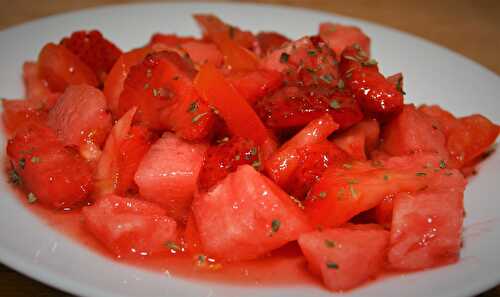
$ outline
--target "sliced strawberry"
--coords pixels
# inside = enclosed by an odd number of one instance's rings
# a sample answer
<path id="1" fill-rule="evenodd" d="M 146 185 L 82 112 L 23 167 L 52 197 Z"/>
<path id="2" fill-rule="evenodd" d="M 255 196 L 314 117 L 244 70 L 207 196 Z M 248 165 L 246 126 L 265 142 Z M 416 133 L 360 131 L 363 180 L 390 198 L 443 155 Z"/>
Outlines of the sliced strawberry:
<path id="1" fill-rule="evenodd" d="M 107 111 L 106 99 L 103 94 L 99 89 L 86 85 L 72 85 L 67 88 L 54 106 L 50 111 L 48 117 L 48 124 L 57 134 L 64 145 L 73 146 L 80 148 L 88 144 L 95 145 L 98 149 L 103 144 L 112 126 L 111 116 Z"/>
<path id="2" fill-rule="evenodd" d="M 262 55 L 266 55 L 266 54 L 279 48 L 285 44 L 285 43 L 290 41 L 290 39 L 283 35 L 276 32 L 259 32 L 256 37 Z"/>
<path id="3" fill-rule="evenodd" d="M 230 173 L 235 171 L 238 166 L 245 164 L 254 165 L 258 168 L 260 167 L 259 154 L 259 150 L 253 141 L 239 137 L 232 137 L 231 139 L 214 146 L 212 146 L 207 150 L 203 166 L 198 177 L 198 183 L 199 189 L 203 191 L 208 189 L 224 178 Z"/>
<path id="4" fill-rule="evenodd" d="M 74 32 L 68 37 L 63 38 L 60 43 L 77 56 L 87 65 L 93 70 L 97 78 L 102 82 L 104 82 L 106 76 L 122 53 L 118 47 L 107 39 L 97 30 L 93 30 L 91 31 L 78 31 Z"/>
<path id="5" fill-rule="evenodd" d="M 57 45 L 50 43 L 44 46 L 38 56 L 38 69 L 40 78 L 46 81 L 51 91 L 56 92 L 62 92 L 68 85 L 81 84 L 87 84 L 91 86 L 98 86 L 99 82 L 93 70 L 88 66 L 77 56 L 65 47 L 61 45 Z"/>
<path id="6" fill-rule="evenodd" d="M 195 71 L 189 61 L 172 52 L 165 51 L 148 55 L 141 64 L 132 67 L 125 81 L 124 88 L 119 100 L 118 110 L 120 115 L 135 106 L 139 107 L 134 121 L 141 123 L 152 129 L 171 129 L 184 138 L 192 140 L 204 138 L 209 133 L 214 121 L 213 113 L 206 104 L 200 101 L 192 85 L 192 81 Z"/>
<path id="7" fill-rule="evenodd" d="M 17 132 L 15 137 L 8 142 L 7 149 L 7 154 L 16 173 L 21 179 L 21 184 L 31 197 L 30 199 L 36 199 L 45 205 L 55 208 L 67 208 L 77 206 L 86 199 L 92 188 L 92 176 L 90 167 L 78 154 L 64 147 L 55 134 L 50 128 L 39 124 L 30 123 L 21 130 Z"/>
<path id="8" fill-rule="evenodd" d="M 110 251 L 118 258 L 135 256 L 138 257 L 154 254 L 165 254 L 169 252 L 167 243 L 175 240 L 177 235 L 175 220 L 167 216 L 165 210 L 153 203 L 132 198 L 125 198 L 113 195 L 108 195 L 91 206 L 84 207 L 82 211 L 85 227 Z"/>
<path id="9" fill-rule="evenodd" d="M 328 112 L 335 121 L 339 124 L 341 128 L 347 128 L 362 120 L 363 114 L 356 99 L 345 89 L 329 88 L 318 86 L 302 87 L 302 88 L 290 86 L 282 89 L 269 96 L 262 99 L 256 103 L 256 111 L 268 127 L 275 129 L 292 128 L 292 127 L 299 128 L 304 126 L 311 121 Z"/>
<path id="10" fill-rule="evenodd" d="M 376 61 L 369 59 L 367 53 L 355 45 L 345 49 L 342 54 L 340 65 L 340 71 L 347 87 L 352 91 L 354 95 L 359 101 L 364 111 L 380 118 L 383 118 L 398 112 L 403 108 L 403 93 L 397 89 L 395 85 L 390 82 L 379 72 Z"/>
<path id="11" fill-rule="evenodd" d="M 319 29 L 319 34 L 321 37 L 336 54 L 340 56 L 344 49 L 355 44 L 358 44 L 362 50 L 366 52 L 369 56 L 370 50 L 370 38 L 362 32 L 359 28 L 352 26 L 346 26 L 338 24 L 330 23 L 321 23 Z"/>
<path id="12" fill-rule="evenodd" d="M 328 141 L 324 141 L 316 144 L 308 145 L 297 150 L 299 162 L 298 166 L 286 187 L 287 192 L 296 198 L 302 200 L 306 195 L 309 190 L 320 178 L 325 170 L 331 166 L 340 166 L 350 161 L 352 159 L 344 151 L 334 144 Z"/>
<path id="13" fill-rule="evenodd" d="M 255 71 L 239 73 L 231 75 L 228 79 L 233 86 L 250 104 L 254 104 L 259 99 L 266 95 L 270 94 L 280 87 L 283 82 L 283 77 L 280 72 L 269 70 L 257 70 Z"/>

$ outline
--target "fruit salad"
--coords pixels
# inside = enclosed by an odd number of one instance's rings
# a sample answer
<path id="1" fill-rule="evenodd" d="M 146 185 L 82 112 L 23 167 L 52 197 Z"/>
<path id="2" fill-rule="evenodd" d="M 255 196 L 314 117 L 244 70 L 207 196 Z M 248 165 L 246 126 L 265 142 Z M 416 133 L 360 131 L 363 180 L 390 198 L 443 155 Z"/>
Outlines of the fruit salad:
<path id="1" fill-rule="evenodd" d="M 209 258 L 213 270 L 223 270 L 226 265 L 273 257 L 273 253 L 287 246 L 296 246 L 306 270 L 319 279 L 327 289 L 337 292 L 352 289 L 386 272 L 408 272 L 458 262 L 462 244 L 461 233 L 465 213 L 463 201 L 467 178 L 475 172 L 475 166 L 490 152 L 500 131 L 500 127 L 479 113 L 459 118 L 437 105 L 416 106 L 406 100 L 402 73 L 381 73 L 376 58 L 370 54 L 370 38 L 357 27 L 333 23 L 321 23 L 316 33 L 294 40 L 274 31 L 251 32 L 226 23 L 214 15 L 197 13 L 194 18 L 203 32 L 200 37 L 155 32 L 143 46 L 125 52 L 97 30 L 72 32 L 59 41 L 49 41 L 40 51 L 36 61 L 26 61 L 23 66 L 25 97 L 20 100 L 2 99 L 3 121 L 8 142 L 6 171 L 10 182 L 21 190 L 30 207 L 35 204 L 54 212 L 75 212 L 81 216 L 81 228 L 117 259 L 164 257 L 191 257 L 195 266 Z"/>

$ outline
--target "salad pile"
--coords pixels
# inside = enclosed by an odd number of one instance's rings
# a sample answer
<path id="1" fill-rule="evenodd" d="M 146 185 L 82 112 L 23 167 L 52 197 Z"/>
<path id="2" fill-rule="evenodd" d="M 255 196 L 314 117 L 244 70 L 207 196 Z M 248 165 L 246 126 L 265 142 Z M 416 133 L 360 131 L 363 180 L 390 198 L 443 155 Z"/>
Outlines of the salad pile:
<path id="1" fill-rule="evenodd" d="M 36 61 L 23 63 L 25 98 L 21 100 L 2 100 L 4 125 L 9 138 L 7 171 L 11 182 L 23 190 L 28 201 L 58 211 L 81 212 L 84 228 L 117 258 L 193 256 L 193 266 L 209 260 L 212 269 L 224 269 L 225 263 L 246 261 L 270 256 L 271 252 L 288 244 L 298 244 L 311 273 L 322 279 L 325 286 L 334 291 L 351 289 L 386 271 L 413 271 L 456 262 L 459 258 L 464 211 L 463 196 L 467 177 L 496 141 L 500 127 L 478 114 L 458 118 L 435 104 L 418 106 L 404 102 L 403 74 L 384 75 L 380 73 L 377 61 L 370 56 L 370 39 L 359 28 L 331 23 L 321 23 L 318 34 L 293 40 L 275 32 L 253 33 L 225 23 L 213 15 L 198 14 L 194 16 L 203 33 L 201 38 L 156 33 L 145 46 L 124 52 L 98 31 L 75 31 L 57 43 L 48 43 L 42 48 Z"/>

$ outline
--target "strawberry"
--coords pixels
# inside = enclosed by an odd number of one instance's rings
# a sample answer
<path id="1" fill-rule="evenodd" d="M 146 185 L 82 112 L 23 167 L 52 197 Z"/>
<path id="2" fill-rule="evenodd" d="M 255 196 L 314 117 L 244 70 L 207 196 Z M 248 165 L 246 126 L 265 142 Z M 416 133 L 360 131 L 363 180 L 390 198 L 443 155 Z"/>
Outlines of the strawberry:
<path id="1" fill-rule="evenodd" d="M 68 37 L 63 38 L 60 43 L 78 57 L 93 70 L 97 78 L 98 78 L 102 83 L 116 61 L 121 56 L 122 52 L 118 47 L 107 39 L 97 30 L 93 30 L 91 31 L 78 31 L 74 32 Z"/>
<path id="2" fill-rule="evenodd" d="M 64 147 L 55 134 L 50 128 L 40 124 L 30 123 L 17 132 L 16 136 L 8 142 L 7 153 L 18 181 L 28 193 L 28 197 L 31 201 L 35 199 L 45 205 L 54 208 L 65 208 L 77 206 L 85 200 L 92 188 L 92 176 L 90 167 L 77 153 Z"/>
<path id="3" fill-rule="evenodd" d="M 207 150 L 205 160 L 198 179 L 198 185 L 201 190 L 206 190 L 210 188 L 226 177 L 230 173 L 235 171 L 238 166 L 245 164 L 253 165 L 258 168 L 259 164 L 259 152 L 258 148 L 253 141 L 239 137 L 232 137 L 231 139 L 214 146 L 212 146 Z"/>
<path id="4" fill-rule="evenodd" d="M 192 84 L 195 70 L 190 60 L 183 58 L 176 53 L 167 51 L 147 55 L 142 63 L 131 67 L 130 71 L 125 81 L 123 91 L 119 97 L 118 112 L 120 116 L 136 105 L 138 109 L 135 118 L 135 122 L 141 123 L 149 128 L 157 130 L 170 129 L 174 131 L 180 136 L 189 140 L 201 139 L 208 135 L 215 119 L 214 114 L 206 104 L 200 100 Z"/>
<path id="5" fill-rule="evenodd" d="M 389 81 L 379 72 L 376 61 L 372 59 L 368 59 L 368 55 L 358 46 L 352 46 L 345 49 L 342 54 L 339 70 L 347 86 L 358 100 L 366 113 L 372 114 L 379 118 L 383 118 L 389 115 L 399 112 L 403 106 L 403 95 L 402 91 Z"/>
<path id="6" fill-rule="evenodd" d="M 268 53 L 277 49 L 287 42 L 291 41 L 290 40 L 290 39 L 283 35 L 276 32 L 259 32 L 256 37 L 261 53 L 264 55 Z"/>
<path id="7" fill-rule="evenodd" d="M 293 174 L 287 187 L 288 192 L 297 199 L 303 199 L 311 187 L 318 181 L 325 170 L 331 166 L 339 166 L 350 161 L 350 156 L 337 146 L 329 141 L 325 141 L 323 142 L 306 146 L 297 150 L 299 161 L 298 167 Z"/>
<path id="8" fill-rule="evenodd" d="M 329 88 L 318 86 L 313 86 L 300 88 L 291 86 L 288 86 L 257 102 L 256 107 L 256 111 L 267 126 L 274 129 L 279 129 L 295 127 L 303 127 L 312 120 L 328 112 L 335 121 L 339 124 L 341 128 L 347 128 L 362 120 L 363 116 L 359 105 L 356 99 L 352 97 L 349 91 L 345 89 L 333 88 Z"/>

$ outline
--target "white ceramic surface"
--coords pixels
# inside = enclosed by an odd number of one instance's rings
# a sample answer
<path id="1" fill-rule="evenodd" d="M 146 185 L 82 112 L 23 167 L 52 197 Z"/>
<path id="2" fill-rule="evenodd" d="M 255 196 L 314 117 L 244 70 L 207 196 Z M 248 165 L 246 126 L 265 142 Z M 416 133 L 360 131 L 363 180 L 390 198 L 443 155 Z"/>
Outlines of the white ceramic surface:
<path id="1" fill-rule="evenodd" d="M 437 103 L 459 115 L 480 112 L 500 123 L 500 79 L 497 75 L 455 53 L 418 38 L 387 28 L 364 21 L 313 11 L 271 6 L 193 3 L 189 4 L 164 4 L 113 6 L 54 16 L 25 24 L 0 32 L 0 96 L 10 98 L 22 96 L 21 67 L 23 61 L 35 59 L 40 48 L 48 41 L 56 41 L 74 30 L 97 28 L 122 48 L 127 49 L 144 44 L 153 32 L 175 32 L 179 34 L 199 34 L 190 16 L 193 12 L 211 12 L 234 24 L 254 30 L 275 30 L 294 37 L 315 33 L 320 22 L 332 21 L 358 25 L 372 38 L 373 56 L 379 60 L 383 73 L 390 74 L 402 71 L 405 75 L 406 101 Z M 97 297 L 102 296 L 214 296 L 223 297 L 246 296 L 333 296 L 320 286 L 242 287 L 219 283 L 195 282 L 158 273 L 149 272 L 112 262 L 96 254 L 45 225 L 22 206 L 10 191 L 4 178 L 0 178 L 0 261 L 33 278 L 74 294 Z M 500 154 L 496 153 L 480 166 L 480 174 L 472 180 L 466 192 L 465 202 L 467 213 L 464 232 L 465 244 L 459 264 L 427 271 L 384 279 L 350 292 L 343 296 L 419 296 L 471 296 L 500 283 L 500 201 L 498 194 L 500 187 Z M 0 146 L 5 147 L 5 139 L 1 137 Z"/>

